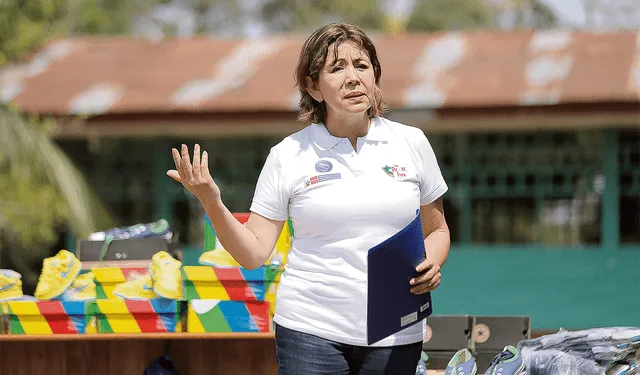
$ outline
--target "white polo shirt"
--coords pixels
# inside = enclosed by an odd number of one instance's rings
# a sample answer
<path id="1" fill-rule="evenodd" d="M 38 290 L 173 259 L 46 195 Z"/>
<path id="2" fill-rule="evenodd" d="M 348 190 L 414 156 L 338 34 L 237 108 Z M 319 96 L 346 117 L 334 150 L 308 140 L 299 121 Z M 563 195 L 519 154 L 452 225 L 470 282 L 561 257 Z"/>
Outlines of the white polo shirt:
<path id="1" fill-rule="evenodd" d="M 323 124 L 313 124 L 288 137 L 272 148 L 259 177 L 250 210 L 270 219 L 283 221 L 290 217 L 294 227 L 294 237 L 287 263 L 278 288 L 274 321 L 284 327 L 346 344 L 366 346 L 367 296 L 367 258 L 368 250 L 399 231 L 411 222 L 420 206 L 433 202 L 447 191 L 447 186 L 442 176 L 433 151 L 422 130 L 378 117 L 372 120 L 368 134 L 357 139 L 357 153 L 347 138 L 332 137 Z M 423 341 L 424 322 L 407 328 L 397 334 L 378 342 L 374 346 L 401 345 Z"/>

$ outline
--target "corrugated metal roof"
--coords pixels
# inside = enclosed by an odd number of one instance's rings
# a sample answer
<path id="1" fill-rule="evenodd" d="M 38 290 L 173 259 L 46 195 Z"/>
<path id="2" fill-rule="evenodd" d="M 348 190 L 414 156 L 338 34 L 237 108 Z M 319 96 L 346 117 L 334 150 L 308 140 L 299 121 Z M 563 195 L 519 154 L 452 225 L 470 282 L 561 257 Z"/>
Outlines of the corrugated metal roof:
<path id="1" fill-rule="evenodd" d="M 0 100 L 13 103 L 28 112 L 59 114 L 87 114 L 193 112 L 292 111 L 296 109 L 298 96 L 294 87 L 293 72 L 304 39 L 298 36 L 244 40 L 223 40 L 204 38 L 152 42 L 127 38 L 77 38 L 61 40 L 50 44 L 24 65 L 3 68 L 0 74 Z M 394 36 L 374 35 L 383 69 L 381 84 L 384 96 L 394 109 L 525 106 L 599 102 L 640 102 L 640 32 L 591 33 L 553 30 L 515 33 L 489 32 L 416 34 Z"/>

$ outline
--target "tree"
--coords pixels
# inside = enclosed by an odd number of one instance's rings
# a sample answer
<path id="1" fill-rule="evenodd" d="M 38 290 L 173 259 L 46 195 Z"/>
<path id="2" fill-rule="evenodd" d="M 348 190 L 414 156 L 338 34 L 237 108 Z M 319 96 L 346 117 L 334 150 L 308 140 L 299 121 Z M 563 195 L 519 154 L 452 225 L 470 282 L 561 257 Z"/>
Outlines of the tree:
<path id="1" fill-rule="evenodd" d="M 408 18 L 406 26 L 406 31 L 445 31 L 462 30 L 481 29 L 493 26 L 491 10 L 485 1 L 481 0 L 416 0 L 414 7 Z"/>
<path id="2" fill-rule="evenodd" d="M 197 23 L 195 33 L 198 34 L 209 33 L 220 34 L 224 33 L 229 34 L 241 35 L 243 26 L 243 10 L 237 0 L 195 0 L 193 3 L 193 8 L 196 14 Z"/>
<path id="3" fill-rule="evenodd" d="M 119 35 L 129 32 L 132 26 L 132 20 L 138 15 L 143 13 L 159 0 L 52 0 L 45 1 L 32 0 L 2 0 L 0 4 L 0 65 L 20 59 L 28 53 L 37 49 L 48 40 L 76 34 L 89 35 Z"/>
<path id="4" fill-rule="evenodd" d="M 39 273 L 38 267 L 52 244 L 56 242 L 59 228 L 65 228 L 80 236 L 86 236 L 99 228 L 111 227 L 113 224 L 107 212 L 87 183 L 83 175 L 51 139 L 47 131 L 56 125 L 52 119 L 43 122 L 33 119 L 26 119 L 6 106 L 1 106 L 0 111 L 0 198 L 0 254 L 3 258 L 2 262 L 7 264 L 23 275 L 23 285 L 33 286 Z"/>
<path id="5" fill-rule="evenodd" d="M 0 211 L 0 264 L 14 269 L 22 274 L 25 291 L 35 286 L 43 256 L 48 256 L 51 247 L 57 240 L 61 231 L 70 230 L 78 236 L 85 236 L 93 231 L 114 225 L 105 209 L 91 190 L 81 173 L 49 137 L 46 130 L 56 125 L 52 120 L 41 123 L 38 119 L 26 119 L 16 111 L 0 104 Z M 120 35 L 128 32 L 136 15 L 141 13 L 156 0 L 51 0 L 47 1 L 27 0 L 0 0 L 0 67 L 9 63 L 21 60 L 50 40 L 77 34 L 88 35 Z"/>
<path id="6" fill-rule="evenodd" d="M 247 9 L 239 0 L 182 0 L 164 1 L 156 0 L 156 4 L 145 12 L 137 16 L 133 28 L 133 34 L 159 39 L 178 37 L 189 37 L 206 34 L 220 36 L 242 36 L 247 22 L 252 18 L 251 14 L 255 9 Z"/>
<path id="7" fill-rule="evenodd" d="M 493 11 L 496 23 L 500 28 L 509 30 L 521 28 L 534 29 L 549 29 L 559 26 L 559 20 L 555 13 L 542 0 L 494 0 L 490 3 Z"/>
<path id="8" fill-rule="evenodd" d="M 307 31 L 313 30 L 329 22 L 335 22 L 339 21 L 353 23 L 364 29 L 373 29 L 378 30 L 382 28 L 385 22 L 385 16 L 377 1 L 365 0 L 353 0 L 349 1 L 335 0 L 310 0 L 306 1 L 288 0 L 265 0 L 261 10 L 261 15 L 264 20 L 268 20 L 268 27 L 270 32 L 284 32 Z"/>
<path id="9" fill-rule="evenodd" d="M 548 29 L 557 26 L 557 18 L 551 9 L 550 9 L 543 3 L 539 0 L 511 0 L 514 1 L 516 18 L 514 28 L 521 28 Z"/>

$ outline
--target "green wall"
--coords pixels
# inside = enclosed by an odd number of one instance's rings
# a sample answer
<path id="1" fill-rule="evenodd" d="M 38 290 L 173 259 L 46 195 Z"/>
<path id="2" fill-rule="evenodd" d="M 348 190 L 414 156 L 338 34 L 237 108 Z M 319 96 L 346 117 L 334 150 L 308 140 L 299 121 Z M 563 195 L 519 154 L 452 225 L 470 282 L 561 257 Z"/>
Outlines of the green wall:
<path id="1" fill-rule="evenodd" d="M 561 249 L 552 250 L 538 249 L 498 249 L 452 248 L 448 262 L 443 269 L 442 284 L 433 295 L 434 314 L 507 315 L 531 315 L 532 330 L 554 330 L 559 328 L 578 329 L 602 326 L 625 325 L 640 326 L 640 247 L 627 250 L 605 251 L 594 249 L 573 250 Z"/>

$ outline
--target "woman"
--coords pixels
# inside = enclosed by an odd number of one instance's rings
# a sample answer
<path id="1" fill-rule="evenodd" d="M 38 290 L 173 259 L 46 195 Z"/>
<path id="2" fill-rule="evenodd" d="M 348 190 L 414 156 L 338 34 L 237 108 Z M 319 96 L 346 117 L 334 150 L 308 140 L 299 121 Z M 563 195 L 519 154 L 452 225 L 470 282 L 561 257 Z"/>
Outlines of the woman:
<path id="1" fill-rule="evenodd" d="M 385 108 L 379 86 L 381 69 L 373 43 L 359 28 L 348 24 L 330 24 L 314 32 L 304 44 L 296 71 L 296 82 L 301 94 L 299 119 L 311 125 L 285 139 L 271 149 L 257 183 L 248 221 L 245 225 L 239 223 L 221 201 L 219 189 L 208 172 L 208 155 L 195 144 L 192 164 L 186 145 L 172 151 L 176 169 L 167 173 L 200 199 L 222 244 L 240 264 L 247 268 L 259 267 L 266 261 L 287 218 L 292 217 L 295 236 L 279 286 L 275 313 L 277 360 L 280 375 L 316 374 L 413 375 L 420 357 L 424 324 L 416 324 L 370 346 L 366 342 L 367 253 L 370 248 L 396 233 L 412 221 L 419 208 L 428 256 L 417 268 L 417 275 L 407 286 L 413 293 L 420 294 L 433 290 L 440 284 L 440 269 L 448 256 L 450 240 L 440 197 L 448 190 L 430 145 L 421 130 L 381 118 Z"/>

